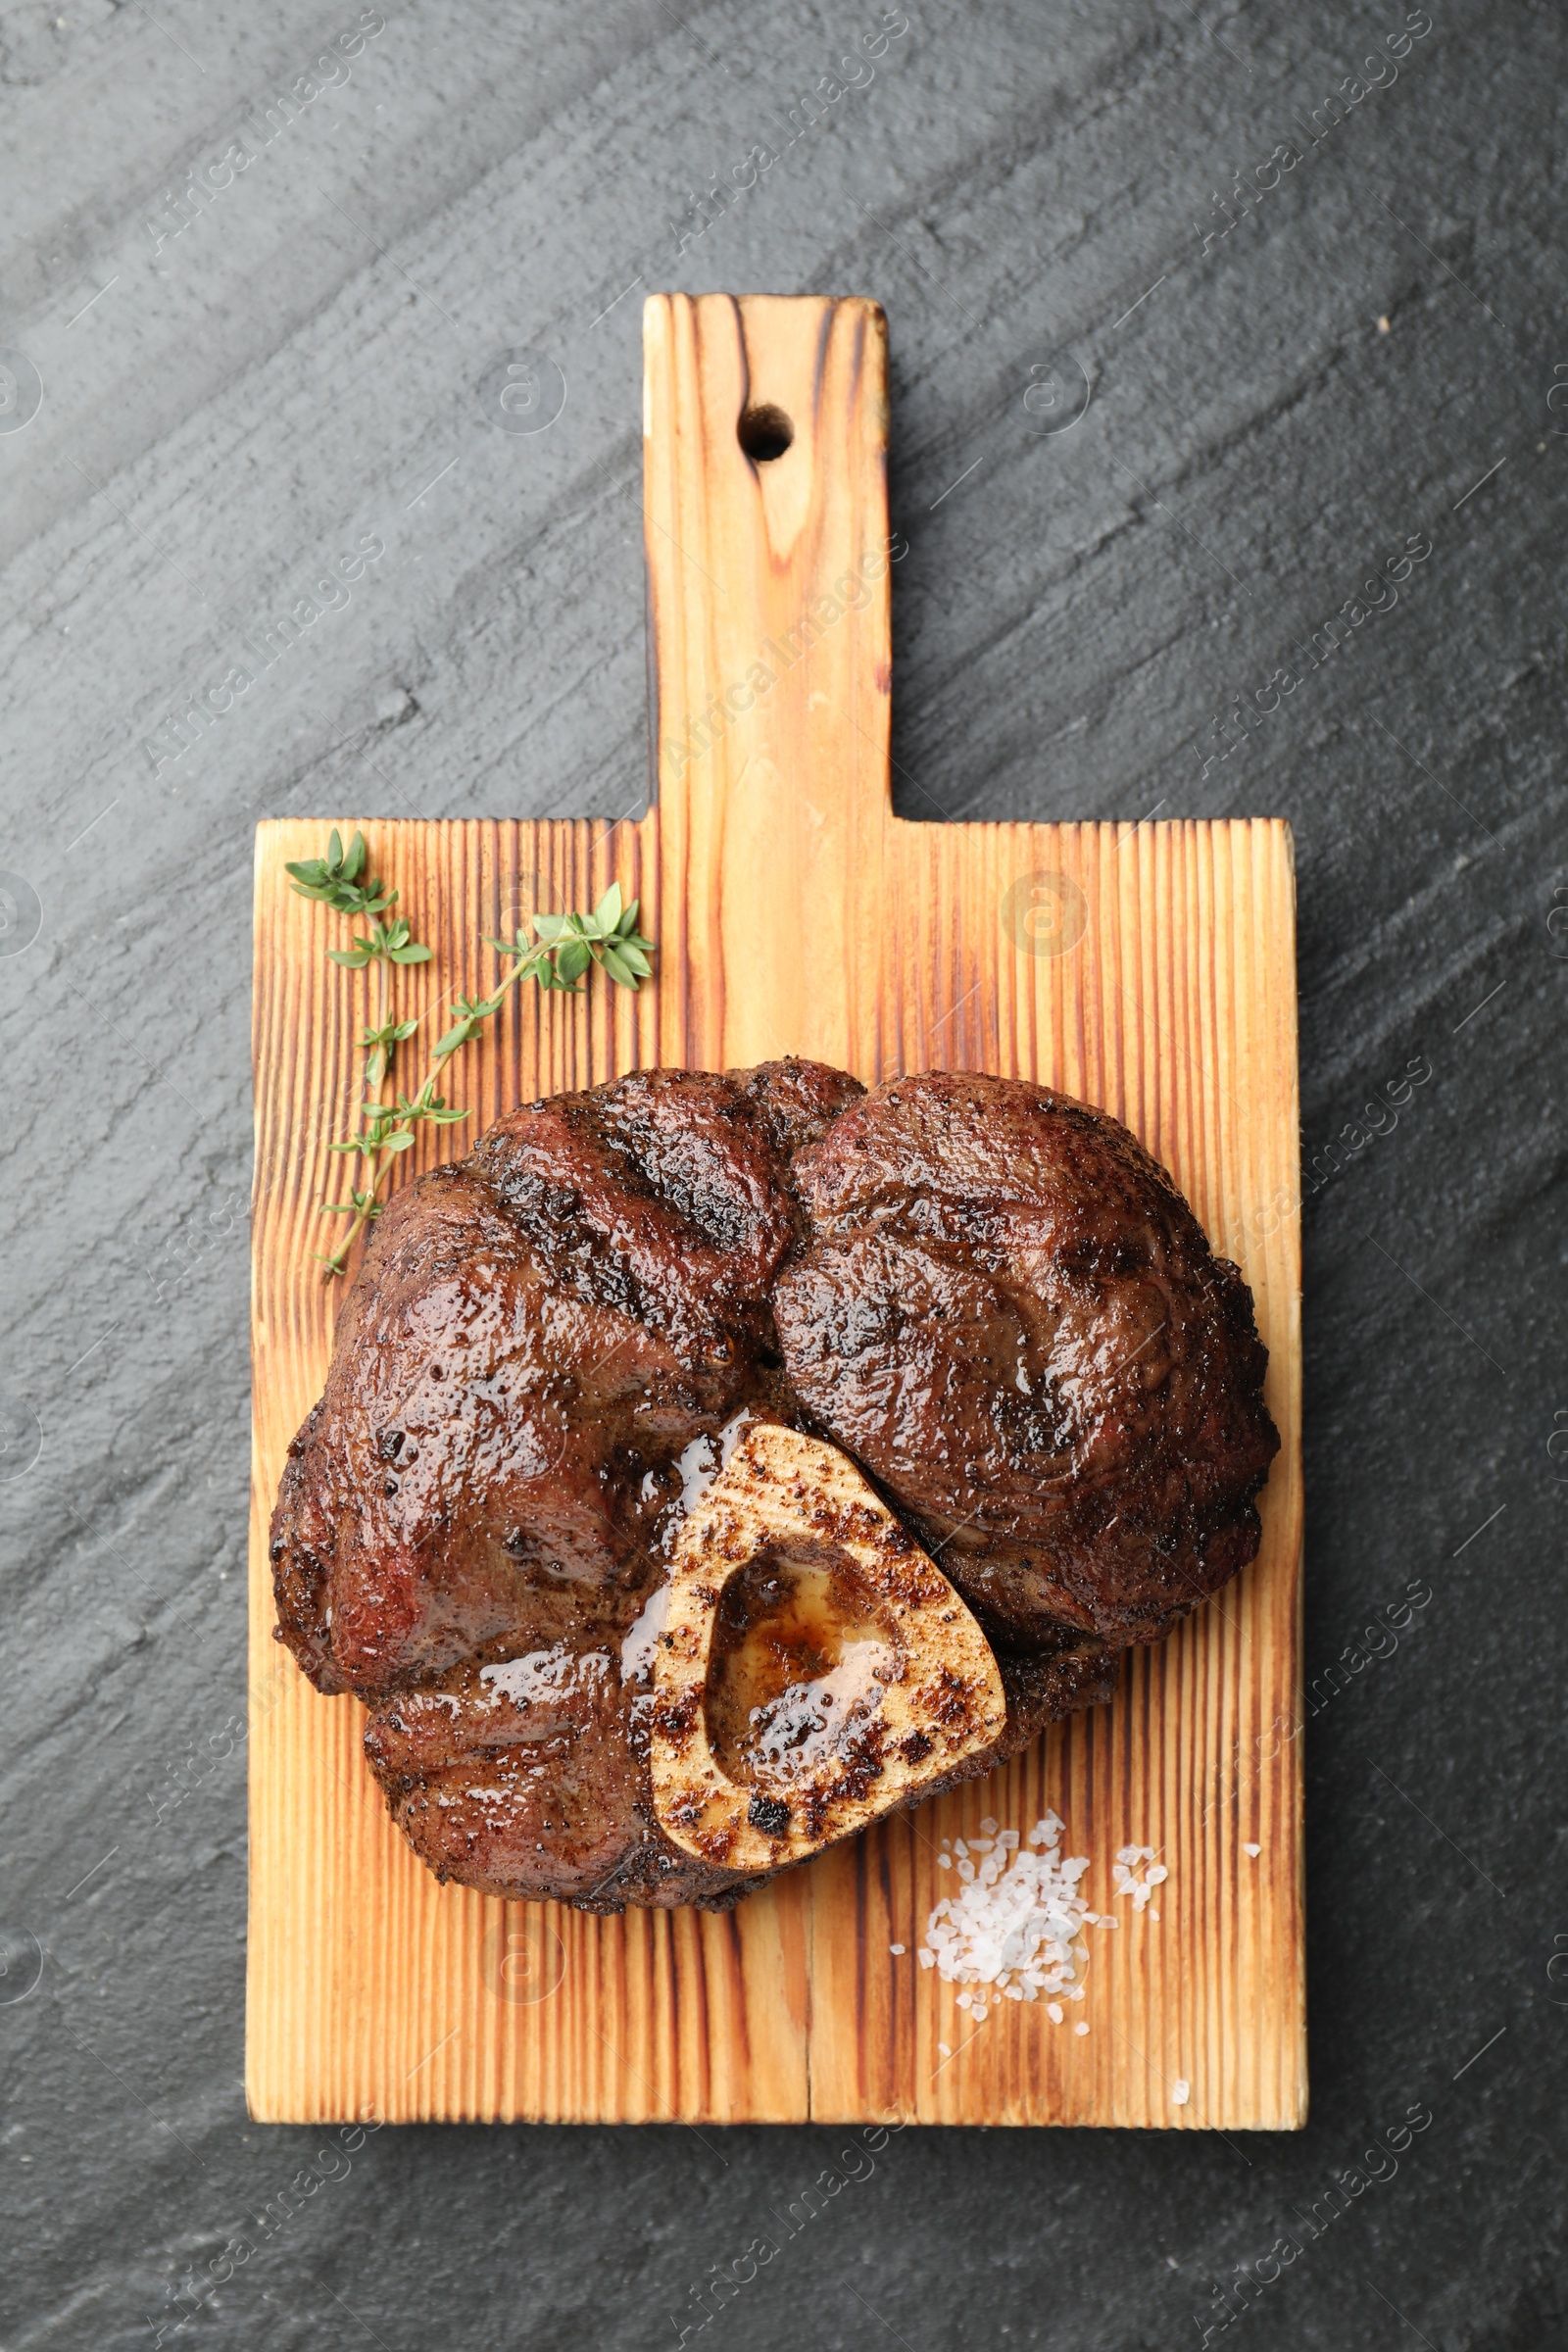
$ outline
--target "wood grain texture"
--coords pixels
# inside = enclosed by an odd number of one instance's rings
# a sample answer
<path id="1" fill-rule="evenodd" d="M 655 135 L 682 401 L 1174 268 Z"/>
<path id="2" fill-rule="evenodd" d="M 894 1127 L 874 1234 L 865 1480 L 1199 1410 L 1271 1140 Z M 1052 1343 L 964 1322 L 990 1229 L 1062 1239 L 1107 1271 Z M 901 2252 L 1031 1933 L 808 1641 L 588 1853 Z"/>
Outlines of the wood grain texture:
<path id="1" fill-rule="evenodd" d="M 402 981 L 407 1004 L 493 981 L 483 938 L 530 910 L 587 904 L 613 878 L 643 897 L 660 975 L 641 995 L 511 1000 L 493 1035 L 459 1064 L 471 1121 L 407 1155 L 421 1169 L 466 1143 L 511 1103 L 659 1061 L 721 1067 L 795 1050 L 843 1063 L 867 1081 L 921 1066 L 975 1067 L 1041 1080 L 1106 1106 L 1171 1169 L 1215 1243 L 1244 1265 L 1271 1353 L 1267 1398 L 1285 1441 L 1264 1495 L 1260 1560 L 1159 1649 L 1132 1653 L 1115 1703 L 1070 1721 L 992 1779 L 875 1829 L 717 1917 L 640 1913 L 610 1921 L 439 1887 L 393 1830 L 359 1751 L 356 1702 L 318 1698 L 274 1643 L 265 1527 L 287 1443 L 322 1385 L 337 1300 L 314 1267 L 332 1138 L 349 1128 L 367 982 L 324 961 L 336 919 L 287 892 L 283 862 L 318 852 L 326 819 L 261 826 L 256 866 L 254 1362 L 249 2098 L 259 2119 L 842 2120 L 1290 2128 L 1305 2117 L 1299 1668 L 1300 1427 L 1298 1222 L 1278 1213 L 1298 1164 L 1294 880 L 1288 828 L 1269 821 L 1116 825 L 912 825 L 893 818 L 888 788 L 889 633 L 884 322 L 869 303 L 656 296 L 646 314 L 645 469 L 657 804 L 642 823 L 377 823 L 372 853 L 438 963 Z M 1092 1936 L 1082 2036 L 1023 2004 L 978 2028 L 913 1956 L 943 1884 L 938 1845 L 989 1816 L 1025 1829 L 1054 1805 L 1099 1908 L 1124 1916 Z M 1112 1903 L 1110 1861 L 1123 1843 L 1156 1846 L 1171 1873 L 1148 1913 Z M 754 466 L 735 437 L 741 411 L 766 402 L 795 422 L 788 453 Z"/>

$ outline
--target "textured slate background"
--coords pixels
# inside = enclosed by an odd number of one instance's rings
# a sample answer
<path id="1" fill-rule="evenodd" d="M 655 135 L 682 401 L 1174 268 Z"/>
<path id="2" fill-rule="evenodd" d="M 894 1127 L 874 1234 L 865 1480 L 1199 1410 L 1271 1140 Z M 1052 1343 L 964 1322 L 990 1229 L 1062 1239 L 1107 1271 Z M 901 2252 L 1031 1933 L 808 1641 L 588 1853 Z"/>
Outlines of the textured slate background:
<path id="1" fill-rule="evenodd" d="M 1433 0 L 1433 25 L 1332 130 L 1309 118 L 1406 24 L 1399 6 L 920 1 L 879 56 L 875 0 L 813 7 L 414 1 L 268 140 L 244 126 L 360 16 L 279 0 L 55 0 L 0 11 L 0 502 L 4 547 L 0 1016 L 4 1024 L 3 1954 L 0 1989 L 8 2346 L 309 2345 L 618 2346 L 704 2340 L 710 2346 L 1196 2345 L 1227 2311 L 1256 2346 L 1526 2351 L 1564 2341 L 1560 2105 L 1568 1996 L 1560 1746 L 1568 1382 L 1562 1359 L 1562 1002 L 1568 948 L 1560 754 L 1568 412 L 1563 132 L 1567 25 L 1545 0 Z M 899 806 L 911 816 L 1287 813 L 1299 845 L 1304 1144 L 1326 1146 L 1417 1055 L 1432 1078 L 1307 1203 L 1309 1669 L 1317 1675 L 1418 1578 L 1432 1594 L 1393 1652 L 1347 1679 L 1308 1733 L 1313 2122 L 1293 2138 L 907 2132 L 788 2239 L 775 2220 L 846 2144 L 831 2131 L 386 2130 L 224 2283 L 224 2246 L 316 2163 L 322 2134 L 252 2128 L 241 2103 L 249 889 L 252 822 L 264 813 L 623 813 L 646 790 L 637 363 L 642 285 L 872 292 L 892 320 Z M 180 752 L 167 723 L 242 660 L 239 646 L 366 535 L 386 543 L 360 585 Z M 1413 534 L 1432 544 L 1397 595 L 1219 759 L 1215 715 L 1258 688 Z M 553 359 L 566 402 L 548 431 L 498 430 L 497 355 Z M 776 159 L 699 238 L 687 200 L 764 142 Z M 242 138 L 254 160 L 180 231 L 169 195 Z M 1222 195 L 1289 140 L 1302 158 L 1223 235 Z M 858 53 L 858 81 L 799 137 L 779 118 Z M 1419 2103 L 1432 2124 L 1375 2182 L 1362 2153 Z M 771 2231 L 781 2251 L 730 2297 L 714 2278 Z M 1311 2239 L 1303 2216 L 1354 2165 L 1349 2208 Z M 1094 397 L 1068 431 L 1050 401 L 1086 380 Z M 1267 2284 L 1269 2247 L 1291 2233 L 1303 2251 Z"/>

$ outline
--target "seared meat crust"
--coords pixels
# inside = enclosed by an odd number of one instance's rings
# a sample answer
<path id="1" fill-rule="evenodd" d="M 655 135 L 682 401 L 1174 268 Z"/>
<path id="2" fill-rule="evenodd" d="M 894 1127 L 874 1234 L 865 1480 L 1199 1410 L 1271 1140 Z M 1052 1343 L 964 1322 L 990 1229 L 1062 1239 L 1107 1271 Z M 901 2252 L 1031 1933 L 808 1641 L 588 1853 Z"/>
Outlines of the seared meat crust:
<path id="1" fill-rule="evenodd" d="M 983 1771 L 1059 1714 L 1108 1696 L 1121 1644 L 1154 1639 L 1256 1553 L 1255 1495 L 1279 1442 L 1260 1396 L 1265 1358 L 1243 1279 L 1208 1245 L 1163 1170 L 1107 1115 L 1019 1082 L 937 1072 L 865 1092 L 846 1074 L 795 1059 L 726 1076 L 661 1069 L 513 1111 L 462 1162 L 416 1181 L 385 1209 L 341 1316 L 325 1392 L 291 1446 L 270 1532 L 280 1638 L 323 1692 L 355 1691 L 371 1711 L 365 1746 L 400 1827 L 436 1874 L 519 1899 L 558 1896 L 586 1908 L 731 1902 L 758 1881 L 697 1863 L 662 1836 L 649 1798 L 645 1725 L 666 1547 L 695 1482 L 712 1474 L 737 1415 L 814 1427 L 858 1460 L 991 1632 L 1008 1698 L 1008 1735 Z"/>
<path id="2" fill-rule="evenodd" d="M 1256 1335 L 1250 1295 L 1236 1267 L 1214 1258 L 1192 1211 L 1163 1171 L 1119 1123 L 1064 1097 L 992 1076 L 936 1072 L 881 1088 L 849 1109 L 794 1171 L 811 1241 L 777 1280 L 772 1300 L 790 1385 L 813 1421 L 880 1480 L 977 1612 L 1003 1638 L 1029 1647 L 1068 1624 L 1116 1643 L 1154 1641 L 1255 1554 L 1260 1530 L 1253 1502 L 1279 1440 L 1260 1396 L 1267 1354 Z"/>

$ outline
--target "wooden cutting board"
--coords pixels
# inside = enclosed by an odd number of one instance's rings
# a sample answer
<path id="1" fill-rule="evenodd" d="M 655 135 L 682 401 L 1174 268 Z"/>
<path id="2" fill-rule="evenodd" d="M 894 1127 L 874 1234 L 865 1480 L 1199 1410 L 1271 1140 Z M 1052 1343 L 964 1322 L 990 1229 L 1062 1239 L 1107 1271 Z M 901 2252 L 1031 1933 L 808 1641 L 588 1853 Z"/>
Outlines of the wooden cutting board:
<path id="1" fill-rule="evenodd" d="M 438 960 L 402 977 L 403 1006 L 493 986 L 499 967 L 483 941 L 530 912 L 588 906 L 617 878 L 659 942 L 658 980 L 635 998 L 598 979 L 580 1001 L 523 993 L 453 1067 L 469 1124 L 424 1138 L 411 1162 L 457 1155 L 509 1105 L 658 1062 L 725 1068 L 796 1051 L 876 1079 L 941 1065 L 1044 1081 L 1112 1110 L 1173 1172 L 1216 1245 L 1244 1265 L 1271 1353 L 1267 1397 L 1285 1441 L 1264 1495 L 1261 1558 L 1160 1648 L 1130 1653 L 1116 1702 L 1072 1719 L 1000 1773 L 836 1849 L 717 1918 L 687 1911 L 603 1919 L 439 1886 L 394 1832 L 360 1754 L 357 1702 L 317 1696 L 274 1642 L 266 1527 L 287 1442 L 321 1388 L 341 1287 L 324 1288 L 311 1254 L 335 1228 L 317 1208 L 342 1171 L 326 1146 L 351 1130 L 367 981 L 326 962 L 343 921 L 288 891 L 284 861 L 319 854 L 329 820 L 266 822 L 257 837 L 248 2092 L 257 2119 L 851 2120 L 1285 2128 L 1305 2120 L 1299 1602 L 1301 1527 L 1297 1057 L 1292 841 L 1280 821 L 920 825 L 892 816 L 885 320 L 866 301 L 655 296 L 645 310 L 645 490 L 657 804 L 641 822 L 367 822 L 373 861 Z M 991 1819 L 1024 1831 L 1054 1806 L 1111 1929 L 1089 1929 L 1085 1996 L 1055 2025 L 1043 2004 L 1011 2004 L 977 2028 L 939 1975 L 915 1965 L 928 1912 L 949 1886 L 940 1844 Z M 1123 1844 L 1155 1848 L 1169 1875 L 1144 1912 L 1113 1896 L 1111 1865 Z"/>

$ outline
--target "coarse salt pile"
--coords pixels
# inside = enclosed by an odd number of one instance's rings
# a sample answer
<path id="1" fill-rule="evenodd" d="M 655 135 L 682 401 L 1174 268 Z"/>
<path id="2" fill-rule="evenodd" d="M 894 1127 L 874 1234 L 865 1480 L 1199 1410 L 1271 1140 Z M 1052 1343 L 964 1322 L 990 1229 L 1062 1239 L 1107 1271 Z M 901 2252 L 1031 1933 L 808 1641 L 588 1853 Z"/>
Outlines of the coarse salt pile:
<path id="1" fill-rule="evenodd" d="M 1000 1831 L 995 1819 L 983 1819 L 979 1838 L 944 1840 L 938 1867 L 955 1872 L 959 1883 L 954 1894 L 939 1901 L 930 1914 L 918 1964 L 963 1986 L 956 2003 L 980 2022 L 1004 1998 L 1016 2001 L 1048 2000 L 1048 2013 L 1058 2025 L 1062 2020 L 1061 1999 L 1083 2000 L 1085 1987 L 1076 1978 L 1075 1942 L 1097 1915 L 1088 1909 L 1079 1888 L 1090 1859 L 1060 1853 L 1063 1823 L 1052 1812 L 1036 1824 L 1024 1846 L 1016 1830 Z"/>
<path id="2" fill-rule="evenodd" d="M 1118 1850 L 1112 1873 L 1115 1895 L 1131 1894 L 1135 1913 L 1145 1910 L 1155 1887 L 1169 1877 L 1168 1869 L 1155 1861 L 1156 1849 L 1127 1844 Z M 1141 1880 L 1137 1874 L 1139 1864 L 1148 1865 Z M 1158 1918 L 1157 1911 L 1151 1916 Z"/>

